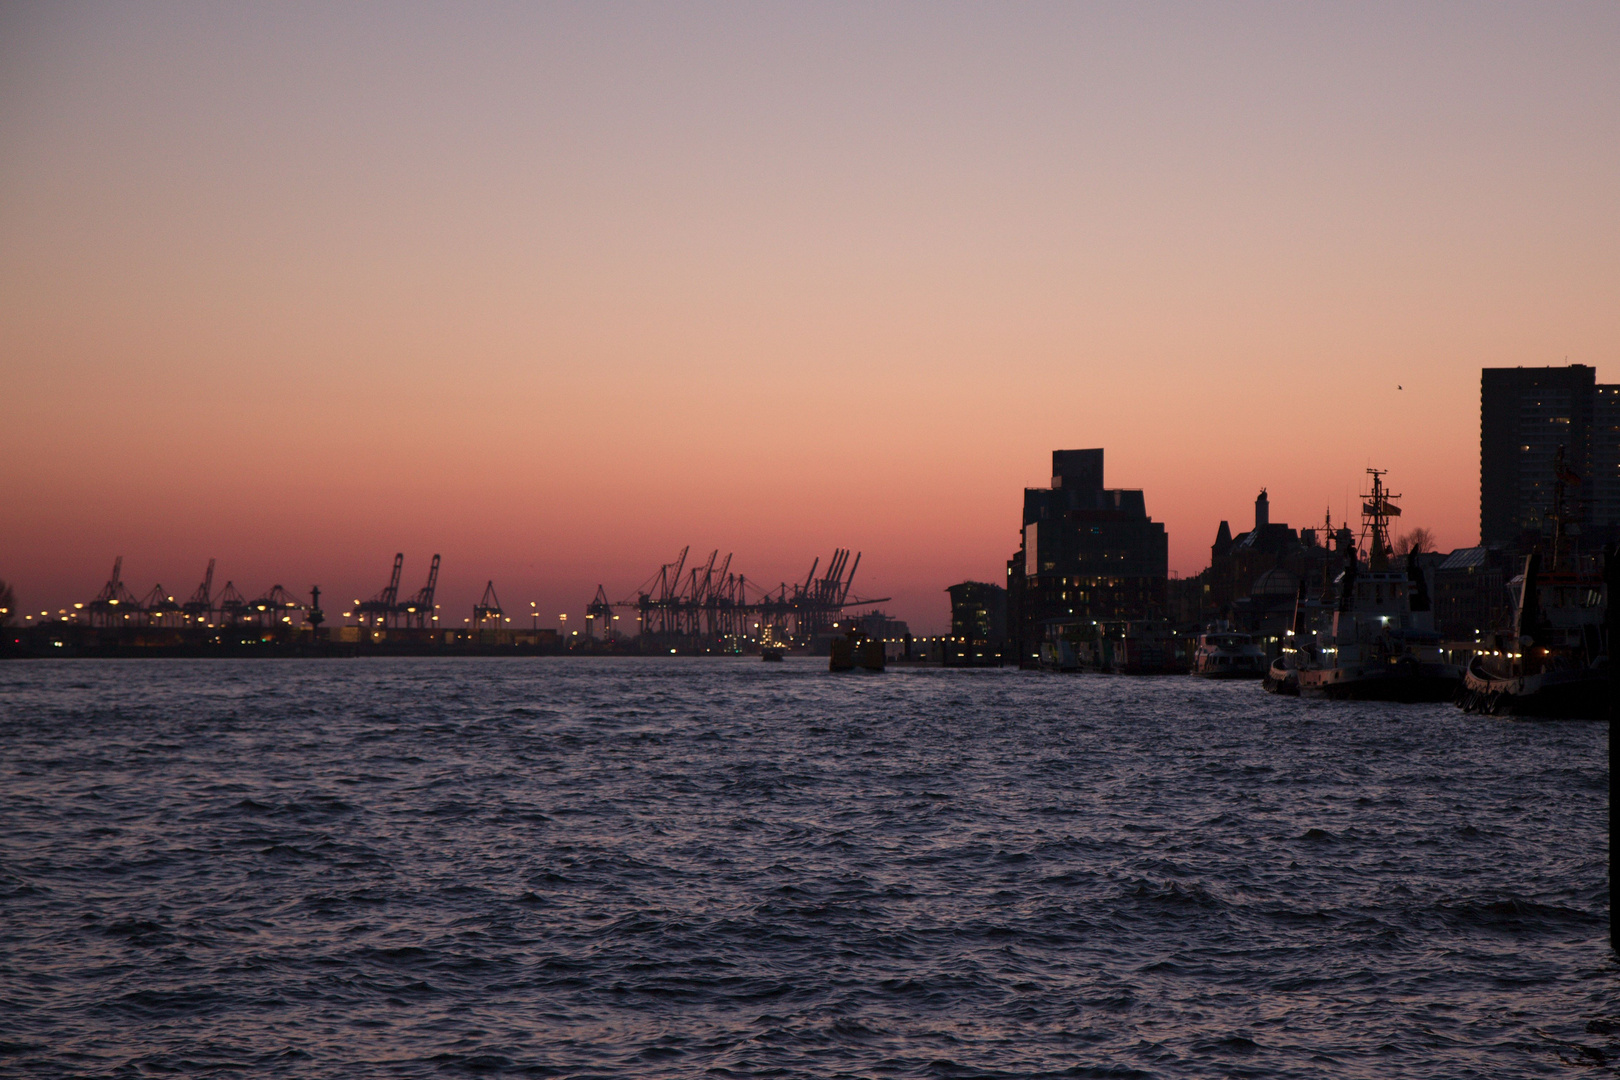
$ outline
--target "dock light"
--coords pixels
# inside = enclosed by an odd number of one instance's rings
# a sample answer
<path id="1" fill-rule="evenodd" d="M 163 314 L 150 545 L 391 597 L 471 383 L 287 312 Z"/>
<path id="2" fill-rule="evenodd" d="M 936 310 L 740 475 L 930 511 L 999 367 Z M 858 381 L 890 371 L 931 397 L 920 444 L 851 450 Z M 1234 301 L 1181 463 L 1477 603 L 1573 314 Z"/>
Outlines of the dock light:
<path id="1" fill-rule="evenodd" d="M 109 601 L 111 605 L 116 605 L 120 602 L 116 599 L 113 599 Z"/>
<path id="2" fill-rule="evenodd" d="M 73 605 L 76 610 L 78 609 L 82 609 L 84 605 L 81 603 L 76 603 Z"/>

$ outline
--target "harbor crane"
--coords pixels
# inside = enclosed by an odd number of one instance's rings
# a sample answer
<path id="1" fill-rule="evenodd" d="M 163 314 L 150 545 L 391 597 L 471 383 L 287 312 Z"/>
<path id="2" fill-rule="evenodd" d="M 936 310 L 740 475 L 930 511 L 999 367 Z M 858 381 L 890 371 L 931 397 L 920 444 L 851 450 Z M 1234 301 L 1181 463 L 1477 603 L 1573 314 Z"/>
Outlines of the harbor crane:
<path id="1" fill-rule="evenodd" d="M 212 590 L 212 582 L 216 563 L 216 559 L 210 558 L 203 580 L 189 600 L 182 605 L 182 611 L 186 616 L 206 622 L 211 621 L 213 611 Z"/>
<path id="2" fill-rule="evenodd" d="M 587 619 L 601 619 L 610 626 L 612 609 L 636 611 L 641 634 L 667 638 L 752 638 L 762 631 L 779 640 L 806 640 L 831 626 L 845 608 L 881 603 L 888 598 L 862 599 L 851 594 L 861 555 L 837 548 L 820 578 L 816 577 L 822 561 L 817 556 L 802 584 L 782 584 L 775 590 L 759 589 L 741 574 L 731 572 L 732 554 L 721 560 L 717 548 L 702 565 L 687 569 L 689 545 L 671 562 L 664 565 L 638 589 L 635 598 L 609 603 L 602 587 L 587 608 Z"/>
<path id="3" fill-rule="evenodd" d="M 356 613 L 362 624 L 370 617 L 373 625 L 387 625 L 390 618 L 396 613 L 398 593 L 404 556 L 402 552 L 396 554 L 388 585 L 367 601 L 357 604 Z"/>
<path id="4" fill-rule="evenodd" d="M 218 616 L 220 624 L 235 624 L 245 619 L 249 606 L 247 601 L 241 592 L 237 590 L 232 581 L 228 580 L 221 594 L 218 606 Z"/>
<path id="5" fill-rule="evenodd" d="M 99 622 L 107 626 L 120 625 L 122 620 L 130 618 L 140 610 L 140 604 L 136 597 L 127 589 L 121 579 L 121 571 L 123 558 L 120 554 L 116 559 L 109 579 L 102 589 L 86 606 L 92 624 Z"/>
<path id="6" fill-rule="evenodd" d="M 601 629 L 601 640 L 605 642 L 612 641 L 615 635 L 612 622 L 616 617 L 613 613 L 613 604 L 608 598 L 603 586 L 599 584 L 595 596 L 586 609 L 587 637 L 593 637 L 596 629 Z"/>
<path id="7" fill-rule="evenodd" d="M 182 606 L 175 601 L 173 597 L 167 595 L 161 584 L 156 584 L 141 602 L 146 624 L 152 626 L 163 626 L 169 624 L 168 620 L 177 619 L 183 612 Z"/>
<path id="8" fill-rule="evenodd" d="M 400 605 L 396 613 L 401 617 L 405 626 L 415 625 L 419 629 L 426 628 L 434 618 L 434 600 L 437 579 L 439 572 L 441 557 L 437 552 L 432 558 L 430 569 L 426 584 L 420 591 Z"/>
<path id="9" fill-rule="evenodd" d="M 476 629 L 482 629 L 485 622 L 494 623 L 494 628 L 498 629 L 505 620 L 504 613 L 493 586 L 493 581 L 489 580 L 481 600 L 473 608 L 472 626 Z"/>
<path id="10" fill-rule="evenodd" d="M 291 612 L 303 608 L 297 599 L 280 584 L 276 584 L 263 595 L 248 604 L 248 616 L 263 625 L 274 625 L 277 621 L 291 623 Z"/>

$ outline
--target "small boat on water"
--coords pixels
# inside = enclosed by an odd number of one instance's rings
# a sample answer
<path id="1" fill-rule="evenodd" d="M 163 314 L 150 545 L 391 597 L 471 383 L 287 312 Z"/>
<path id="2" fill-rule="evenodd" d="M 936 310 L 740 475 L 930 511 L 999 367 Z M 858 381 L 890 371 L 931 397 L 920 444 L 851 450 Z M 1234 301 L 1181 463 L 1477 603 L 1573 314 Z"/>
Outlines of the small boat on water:
<path id="1" fill-rule="evenodd" d="M 1317 626 L 1296 629 L 1280 680 L 1275 666 L 1268 682 L 1277 684 L 1278 692 L 1288 693 L 1286 675 L 1291 668 L 1299 696 L 1407 702 L 1434 702 L 1451 700 L 1462 680 L 1462 666 L 1449 662 L 1435 628 L 1427 581 L 1413 552 L 1404 570 L 1392 567 L 1388 521 L 1401 512 L 1382 482 L 1383 470 L 1367 469 L 1373 483 L 1363 502 L 1363 539 L 1367 545 L 1367 566 L 1361 569 L 1356 547 L 1347 547 L 1343 569 L 1335 580 L 1336 598 L 1330 617 L 1323 615 Z"/>
<path id="2" fill-rule="evenodd" d="M 1198 645 L 1193 657 L 1192 673 L 1203 678 L 1216 679 L 1261 679 L 1268 673 L 1264 652 L 1250 634 L 1233 631 L 1228 623 L 1218 622 L 1211 625 L 1199 638 Z"/>
<path id="3" fill-rule="evenodd" d="M 1564 484 L 1579 481 L 1564 465 L 1561 449 L 1555 464 L 1552 553 L 1549 568 L 1544 570 L 1539 550 L 1526 557 L 1523 573 L 1516 579 L 1514 633 L 1472 656 L 1455 702 L 1466 711 L 1480 714 L 1602 719 L 1609 716 L 1615 694 L 1610 647 L 1613 640 L 1608 616 L 1608 598 L 1620 574 L 1620 550 L 1613 546 L 1605 550 L 1601 574 L 1592 560 L 1572 550 L 1565 528 Z"/>

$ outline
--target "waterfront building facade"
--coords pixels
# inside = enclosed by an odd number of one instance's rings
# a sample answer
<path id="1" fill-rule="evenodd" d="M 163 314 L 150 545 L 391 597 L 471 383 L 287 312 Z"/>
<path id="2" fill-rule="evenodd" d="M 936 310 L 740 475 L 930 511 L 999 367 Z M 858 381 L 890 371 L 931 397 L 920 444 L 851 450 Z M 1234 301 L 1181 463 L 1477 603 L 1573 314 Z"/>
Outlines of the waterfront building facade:
<path id="1" fill-rule="evenodd" d="M 1431 574 L 1435 627 L 1448 641 L 1471 642 L 1490 633 L 1510 631 L 1512 622 L 1513 600 L 1509 583 L 1517 572 L 1516 561 L 1503 547 L 1474 546 L 1455 550 L 1442 558 Z"/>
<path id="2" fill-rule="evenodd" d="M 1142 490 L 1104 487 L 1103 449 L 1054 450 L 1050 488 L 1025 488 L 1020 549 L 1007 565 L 1010 632 L 1022 664 L 1039 656 L 1039 643 L 1055 636 L 1074 635 L 1095 624 L 1162 619 L 1166 613 L 1169 541 L 1163 524 L 1148 517 Z"/>

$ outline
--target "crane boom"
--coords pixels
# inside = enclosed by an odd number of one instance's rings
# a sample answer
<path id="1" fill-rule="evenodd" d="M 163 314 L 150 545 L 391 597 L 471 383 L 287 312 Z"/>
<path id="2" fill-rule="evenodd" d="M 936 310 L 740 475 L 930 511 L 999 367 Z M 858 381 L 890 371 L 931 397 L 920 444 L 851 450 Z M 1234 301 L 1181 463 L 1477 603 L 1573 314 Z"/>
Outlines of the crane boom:
<path id="1" fill-rule="evenodd" d="M 403 552 L 396 554 L 389 583 L 382 598 L 385 604 L 392 606 L 397 599 L 403 563 Z"/>

